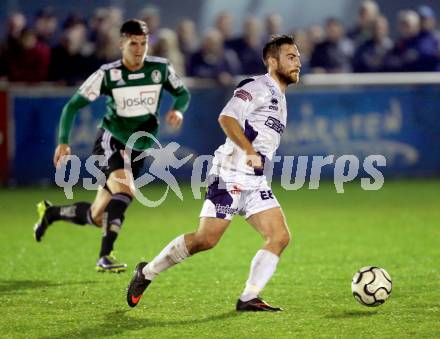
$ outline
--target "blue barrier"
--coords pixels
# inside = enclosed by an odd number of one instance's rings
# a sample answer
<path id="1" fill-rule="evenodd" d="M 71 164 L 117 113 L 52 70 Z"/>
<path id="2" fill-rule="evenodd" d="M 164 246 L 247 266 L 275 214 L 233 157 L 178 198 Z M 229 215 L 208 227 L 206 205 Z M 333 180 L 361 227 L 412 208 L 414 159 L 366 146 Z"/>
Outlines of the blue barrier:
<path id="1" fill-rule="evenodd" d="M 332 154 L 336 157 L 343 154 L 352 154 L 362 159 L 371 154 L 382 154 L 387 160 L 387 166 L 382 171 L 385 175 L 392 176 L 403 175 L 407 176 L 440 174 L 440 149 L 432 146 L 440 144 L 440 117 L 437 112 L 440 102 L 440 86 L 401 87 L 396 88 L 384 87 L 335 90 L 310 90 L 288 94 L 288 105 L 289 113 L 288 124 L 280 145 L 279 154 L 290 155 L 324 155 Z M 322 174 L 330 175 L 328 167 Z"/>
<path id="2" fill-rule="evenodd" d="M 381 170 L 385 176 L 419 176 L 440 174 L 440 149 L 435 146 L 440 144 L 440 118 L 436 109 L 440 106 L 440 86 L 401 86 L 397 87 L 377 87 L 323 90 L 301 89 L 287 93 L 289 113 L 287 127 L 284 132 L 278 154 L 283 156 L 316 155 L 333 155 L 353 154 L 362 159 L 371 154 L 383 154 L 387 160 L 387 166 Z M 55 171 L 52 162 L 53 151 L 56 145 L 57 126 L 61 110 L 68 97 L 30 97 L 13 95 L 13 115 L 15 130 L 15 150 L 12 161 L 11 182 L 19 184 L 53 183 Z M 176 154 L 179 159 L 188 154 L 211 154 L 225 138 L 217 122 L 218 114 L 232 93 L 232 89 L 193 89 L 191 106 L 186 114 L 184 126 L 179 132 L 172 132 L 162 120 L 159 139 L 164 146 L 174 140 L 182 146 Z M 96 133 L 96 127 L 105 107 L 104 100 L 100 99 L 78 113 L 72 135 L 71 144 L 74 153 L 83 160 L 90 154 Z M 181 178 L 189 178 L 192 170 L 191 162 L 172 173 Z M 171 103 L 171 98 L 165 94 L 161 112 L 161 119 Z M 333 176 L 332 166 L 325 166 L 322 172 L 324 176 Z M 275 165 L 276 176 L 280 171 L 280 165 Z"/>

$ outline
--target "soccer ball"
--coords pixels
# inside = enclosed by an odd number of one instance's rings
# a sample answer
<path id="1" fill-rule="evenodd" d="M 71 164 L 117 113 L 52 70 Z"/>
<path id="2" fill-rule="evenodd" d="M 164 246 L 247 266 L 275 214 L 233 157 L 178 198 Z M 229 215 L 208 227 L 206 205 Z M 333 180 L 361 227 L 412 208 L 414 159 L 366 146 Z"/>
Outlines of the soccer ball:
<path id="1" fill-rule="evenodd" d="M 384 303 L 386 299 L 390 296 L 392 289 L 392 283 L 391 278 L 387 272 L 382 268 L 371 266 L 360 268 L 353 277 L 351 287 L 354 298 L 363 305 L 368 306 L 378 306 Z"/>

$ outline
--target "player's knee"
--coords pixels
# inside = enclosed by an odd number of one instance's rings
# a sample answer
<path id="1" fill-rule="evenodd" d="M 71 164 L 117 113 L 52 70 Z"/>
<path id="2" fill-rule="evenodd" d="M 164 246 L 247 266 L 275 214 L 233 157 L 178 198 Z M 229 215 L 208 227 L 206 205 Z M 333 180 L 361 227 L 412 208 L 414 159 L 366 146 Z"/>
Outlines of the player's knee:
<path id="1" fill-rule="evenodd" d="M 291 240 L 291 237 L 289 232 L 283 232 L 283 233 L 280 238 L 279 243 L 279 244 L 282 249 L 286 248 L 289 244 Z"/>
<path id="2" fill-rule="evenodd" d="M 103 216 L 103 210 L 94 204 L 92 204 L 90 208 L 88 217 L 89 219 L 89 224 L 90 222 L 94 225 L 98 227 L 102 226 Z"/>
<path id="3" fill-rule="evenodd" d="M 211 248 L 215 247 L 219 240 L 217 236 L 212 235 L 208 235 L 204 234 L 205 235 L 200 235 L 196 237 L 195 246 L 196 247 L 198 251 L 202 251 L 211 249 Z"/>
<path id="4" fill-rule="evenodd" d="M 91 211 L 90 216 L 91 216 L 93 224 L 98 227 L 101 226 L 102 226 L 103 216 L 103 211 L 95 208 L 94 210 L 93 206 L 92 204 Z"/>
<path id="5" fill-rule="evenodd" d="M 287 230 L 285 231 L 279 232 L 268 239 L 268 242 L 275 246 L 277 248 L 281 250 L 285 249 L 288 245 L 290 242 L 291 238 L 290 234 Z"/>
<path id="6" fill-rule="evenodd" d="M 205 238 L 204 243 L 206 249 L 210 249 L 216 246 L 218 242 L 219 239 L 218 238 L 213 236 L 208 236 L 210 237 Z"/>

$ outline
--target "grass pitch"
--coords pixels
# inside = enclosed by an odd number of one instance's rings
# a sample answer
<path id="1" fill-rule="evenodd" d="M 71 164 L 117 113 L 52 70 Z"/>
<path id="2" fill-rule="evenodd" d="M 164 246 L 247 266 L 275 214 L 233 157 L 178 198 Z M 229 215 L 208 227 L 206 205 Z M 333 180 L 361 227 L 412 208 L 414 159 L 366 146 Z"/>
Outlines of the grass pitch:
<path id="1" fill-rule="evenodd" d="M 236 314 L 234 306 L 247 278 L 250 261 L 262 244 L 260 236 L 240 217 L 236 217 L 219 245 L 211 251 L 196 255 L 157 278 L 148 289 L 138 307 L 131 309 L 125 304 L 125 290 L 135 264 L 142 259 L 150 259 L 177 235 L 195 229 L 203 200 L 194 200 L 189 187 L 184 187 L 184 202 L 170 194 L 165 203 L 156 208 L 146 208 L 135 201 L 129 209 L 121 235 L 116 245 L 119 259 L 129 264 L 129 272 L 117 275 L 95 273 L 94 268 L 100 243 L 100 231 L 90 226 L 81 227 L 59 222 L 50 228 L 41 243 L 33 241 L 31 229 L 36 217 L 34 204 L 44 197 L 57 204 L 67 202 L 60 188 L 0 190 L 0 257 L 2 265 L 0 273 L 0 338 L 116 337 L 177 338 L 221 337 L 230 338 L 259 337 L 282 338 L 286 337 L 391 338 L 440 336 L 440 180 L 421 181 L 387 181 L 381 191 L 362 191 L 358 182 L 346 186 L 346 194 L 337 194 L 331 182 L 324 184 L 317 190 L 286 191 L 274 184 L 274 191 L 283 207 L 293 236 L 293 241 L 282 257 L 277 271 L 262 295 L 268 302 L 284 307 L 284 312 L 274 314 L 262 313 Z M 368 308 L 357 303 L 351 294 L 350 283 L 355 270 L 368 265 L 375 265 L 385 268 L 393 278 L 393 291 L 389 300 L 379 308 Z M 148 197 L 160 197 L 165 188 L 151 185 L 145 192 Z M 92 200 L 94 192 L 76 190 L 75 200 Z"/>

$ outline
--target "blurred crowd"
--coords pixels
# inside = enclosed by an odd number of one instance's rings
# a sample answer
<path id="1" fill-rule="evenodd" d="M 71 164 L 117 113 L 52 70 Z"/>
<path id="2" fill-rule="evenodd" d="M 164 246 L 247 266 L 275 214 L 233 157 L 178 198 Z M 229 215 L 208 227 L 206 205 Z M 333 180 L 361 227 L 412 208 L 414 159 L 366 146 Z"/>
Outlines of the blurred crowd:
<path id="1" fill-rule="evenodd" d="M 380 72 L 403 72 L 440 71 L 440 33 L 436 27 L 436 15 L 430 7 L 424 6 L 414 9 L 401 10 L 397 15 L 397 35 L 394 39 L 390 36 L 388 19 L 382 15 L 376 1 L 366 0 L 360 4 L 355 25 L 347 28 L 336 18 L 329 18 L 321 25 L 315 25 L 302 29 L 297 29 L 286 32 L 293 35 L 299 47 L 304 73 Z M 16 82 L 34 82 L 51 81 L 67 85 L 74 85 L 83 80 L 101 65 L 119 58 L 119 29 L 124 19 L 122 9 L 115 7 L 97 8 L 89 20 L 71 14 L 62 23 L 51 9 L 40 10 L 29 26 L 28 18 L 20 12 L 11 13 L 8 17 L 6 35 L 1 41 L 0 54 L 0 79 Z M 160 8 L 147 7 L 139 12 L 139 18 L 147 22 L 150 32 L 148 54 L 168 58 L 180 75 L 185 76 L 216 79 L 223 84 L 229 84 L 236 75 L 263 73 L 265 69 L 261 59 L 262 46 L 272 34 L 284 34 L 283 27 L 287 26 L 280 15 L 272 14 L 263 19 L 250 16 L 243 21 L 241 36 L 233 36 L 234 16 L 231 12 L 220 12 L 210 29 L 201 34 L 192 20 L 182 19 L 174 30 L 161 26 Z"/>

